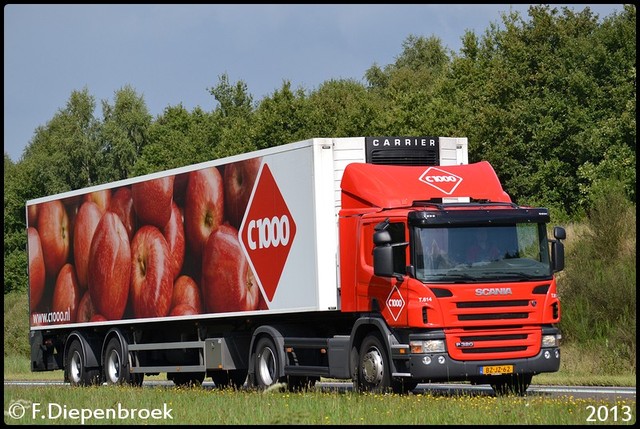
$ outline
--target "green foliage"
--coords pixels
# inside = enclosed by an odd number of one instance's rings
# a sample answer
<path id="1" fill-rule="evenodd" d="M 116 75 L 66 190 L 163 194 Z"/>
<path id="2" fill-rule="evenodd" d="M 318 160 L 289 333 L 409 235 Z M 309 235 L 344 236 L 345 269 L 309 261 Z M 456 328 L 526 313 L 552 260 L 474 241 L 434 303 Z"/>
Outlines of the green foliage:
<path id="1" fill-rule="evenodd" d="M 605 346 L 605 355 L 613 360 L 620 359 L 631 364 L 635 371 L 636 349 L 636 239 L 635 206 L 626 199 L 622 184 L 613 182 L 593 194 L 593 206 L 588 215 L 587 230 L 577 238 L 579 245 L 572 246 L 567 252 L 567 264 L 564 275 L 558 288 L 563 307 L 563 313 L 560 325 L 566 340 L 599 347 Z"/>
<path id="2" fill-rule="evenodd" d="M 20 355 L 26 357 L 30 357 L 29 332 L 29 309 L 28 296 L 26 290 L 17 292 L 5 293 L 4 298 L 4 357 Z"/>

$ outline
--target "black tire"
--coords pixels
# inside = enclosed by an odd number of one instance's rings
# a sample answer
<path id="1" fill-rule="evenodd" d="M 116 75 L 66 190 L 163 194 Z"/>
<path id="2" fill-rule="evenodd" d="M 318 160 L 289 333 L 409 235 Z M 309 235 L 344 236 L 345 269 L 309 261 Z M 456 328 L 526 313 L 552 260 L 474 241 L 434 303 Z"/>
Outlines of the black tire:
<path id="1" fill-rule="evenodd" d="M 247 376 L 247 370 L 229 370 L 227 371 L 211 371 L 210 373 L 212 380 L 215 384 L 217 388 L 221 389 L 230 388 L 237 389 L 243 386 L 246 380 Z"/>
<path id="2" fill-rule="evenodd" d="M 391 386 L 393 392 L 399 394 L 405 394 L 409 393 L 414 390 L 417 386 L 419 382 L 409 379 L 392 379 Z"/>
<path id="3" fill-rule="evenodd" d="M 109 342 L 105 350 L 103 371 L 105 381 L 109 384 L 117 385 L 128 384 L 136 386 L 141 386 L 144 378 L 144 374 L 136 373 L 130 373 L 130 363 L 129 358 L 125 359 L 122 352 L 122 346 L 120 340 L 114 336 Z"/>
<path id="4" fill-rule="evenodd" d="M 494 382 L 489 383 L 497 396 L 504 396 L 511 395 L 524 396 L 532 380 L 532 374 L 518 374 L 514 375 L 497 376 Z"/>
<path id="5" fill-rule="evenodd" d="M 167 378 L 173 382 L 177 386 L 193 387 L 200 386 L 204 380 L 205 376 L 204 372 L 200 373 L 196 372 L 188 372 L 184 373 L 168 373 Z"/>
<path id="6" fill-rule="evenodd" d="M 309 376 L 288 376 L 287 385 L 289 392 L 299 392 L 308 390 L 314 387 L 315 383 L 320 379 L 319 377 Z"/>
<path id="7" fill-rule="evenodd" d="M 362 343 L 360 348 L 357 372 L 356 379 L 357 377 L 356 387 L 358 391 L 363 392 L 383 393 L 392 390 L 392 383 L 387 351 L 378 333 L 372 333 L 367 336 Z"/>
<path id="8" fill-rule="evenodd" d="M 278 354 L 274 343 L 269 337 L 263 337 L 257 342 L 255 355 L 253 384 L 260 389 L 265 389 L 279 382 L 279 369 L 280 363 Z"/>
<path id="9" fill-rule="evenodd" d="M 71 344 L 68 350 L 65 363 L 65 378 L 69 381 L 72 386 L 86 386 L 96 384 L 99 382 L 99 370 L 94 368 L 89 369 L 85 365 L 85 353 L 79 340 L 74 340 Z"/>

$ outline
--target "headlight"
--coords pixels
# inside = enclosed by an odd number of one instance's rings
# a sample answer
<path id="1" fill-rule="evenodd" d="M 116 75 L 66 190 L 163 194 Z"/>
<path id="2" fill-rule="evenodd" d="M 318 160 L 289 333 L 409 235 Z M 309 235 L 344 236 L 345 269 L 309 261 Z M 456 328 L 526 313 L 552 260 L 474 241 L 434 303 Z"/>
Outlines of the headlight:
<path id="1" fill-rule="evenodd" d="M 429 353 L 441 353 L 445 352 L 445 344 L 444 340 L 429 340 L 425 341 L 411 341 L 410 344 L 411 352 L 416 354 Z"/>
<path id="2" fill-rule="evenodd" d="M 561 337 L 560 333 L 555 335 L 543 335 L 542 338 L 542 347 L 558 347 L 560 344 Z"/>

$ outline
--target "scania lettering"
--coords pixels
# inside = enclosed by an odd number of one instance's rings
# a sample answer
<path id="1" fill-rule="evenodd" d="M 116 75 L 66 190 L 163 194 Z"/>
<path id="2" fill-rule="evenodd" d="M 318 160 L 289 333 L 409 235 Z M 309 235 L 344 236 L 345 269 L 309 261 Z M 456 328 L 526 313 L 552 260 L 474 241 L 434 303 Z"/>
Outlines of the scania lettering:
<path id="1" fill-rule="evenodd" d="M 480 296 L 493 295 L 508 295 L 512 294 L 511 288 L 478 288 L 480 289 L 476 289 L 476 295 Z"/>
<path id="2" fill-rule="evenodd" d="M 218 387 L 243 386 L 265 389 L 282 382 L 292 391 L 311 387 L 322 378 L 348 381 L 359 392 L 410 392 L 418 383 L 465 382 L 491 385 L 496 393 L 524 394 L 536 374 L 559 371 L 561 306 L 557 294 L 556 274 L 564 268 L 563 227 L 549 227 L 549 209 L 517 205 L 502 187 L 497 173 L 487 161 L 468 163 L 468 138 L 423 136 L 374 136 L 310 139 L 27 201 L 31 371 L 59 371 L 70 385 L 142 384 L 146 376 L 163 374 L 177 385 L 199 384 L 208 378 Z M 59 245 L 45 238 L 54 236 L 59 221 L 69 232 Z M 91 201 L 98 197 L 111 203 L 103 214 Z M 487 247 L 480 246 L 479 237 L 486 237 Z"/>

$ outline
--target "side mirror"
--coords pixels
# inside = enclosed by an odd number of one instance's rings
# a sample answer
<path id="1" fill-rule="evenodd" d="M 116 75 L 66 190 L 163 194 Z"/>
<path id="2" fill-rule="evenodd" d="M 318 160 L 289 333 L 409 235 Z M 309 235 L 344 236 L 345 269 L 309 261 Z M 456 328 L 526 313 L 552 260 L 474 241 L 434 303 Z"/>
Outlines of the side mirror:
<path id="1" fill-rule="evenodd" d="M 556 226 L 553 230 L 553 233 L 556 240 L 553 241 L 551 247 L 551 255 L 553 266 L 553 271 L 556 272 L 563 271 L 565 263 L 564 250 L 564 244 L 560 240 L 566 239 L 566 232 L 564 228 Z"/>
<path id="2" fill-rule="evenodd" d="M 393 248 L 389 243 L 385 245 L 377 245 L 373 250 L 373 259 L 374 275 L 384 277 L 390 277 L 394 276 Z"/>

